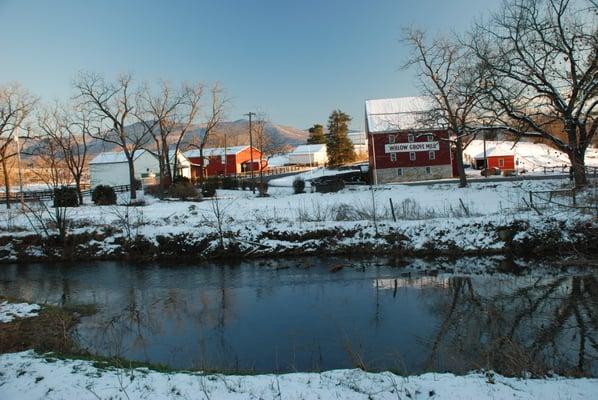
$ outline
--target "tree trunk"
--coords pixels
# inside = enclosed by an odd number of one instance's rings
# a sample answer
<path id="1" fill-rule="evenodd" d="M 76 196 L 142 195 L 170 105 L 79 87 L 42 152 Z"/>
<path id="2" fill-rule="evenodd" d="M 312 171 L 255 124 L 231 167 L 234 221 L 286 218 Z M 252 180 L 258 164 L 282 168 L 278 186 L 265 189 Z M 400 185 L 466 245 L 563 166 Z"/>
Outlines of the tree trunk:
<path id="1" fill-rule="evenodd" d="M 463 188 L 467 186 L 467 180 L 464 167 L 463 158 L 463 148 L 462 139 L 458 136 L 456 140 L 455 155 L 456 157 L 457 167 L 459 178 L 459 188 Z M 452 170 L 452 165 L 451 168 Z"/>
<path id="2" fill-rule="evenodd" d="M 2 167 L 3 171 L 5 188 L 6 192 L 6 204 L 7 208 L 11 208 L 10 197 L 10 180 L 9 173 L 7 169 L 6 160 L 3 156 L 2 161 Z"/>
<path id="3" fill-rule="evenodd" d="M 81 187 L 81 178 L 80 176 L 74 176 L 76 189 L 78 195 L 79 201 L 79 205 L 83 205 L 83 197 Z"/>
<path id="4" fill-rule="evenodd" d="M 135 172 L 134 167 L 133 159 L 132 158 L 128 160 L 129 170 L 130 191 L 130 198 L 131 202 L 137 199 L 136 192 Z"/>
<path id="5" fill-rule="evenodd" d="M 200 165 L 199 170 L 200 174 L 199 177 L 200 187 L 203 187 L 204 179 L 204 163 L 203 150 L 203 146 L 202 146 L 199 148 L 200 152 Z"/>
<path id="6" fill-rule="evenodd" d="M 582 188 L 587 186 L 587 179 L 586 175 L 585 166 L 584 156 L 580 151 L 573 150 L 569 155 L 573 171 L 573 176 L 576 188 Z"/>
<path id="7" fill-rule="evenodd" d="M 567 133 L 569 147 L 567 152 L 570 159 L 576 188 L 582 188 L 587 186 L 587 182 L 585 170 L 585 154 L 586 146 L 578 144 L 578 133 L 577 126 L 570 117 L 565 123 L 565 129 Z"/>

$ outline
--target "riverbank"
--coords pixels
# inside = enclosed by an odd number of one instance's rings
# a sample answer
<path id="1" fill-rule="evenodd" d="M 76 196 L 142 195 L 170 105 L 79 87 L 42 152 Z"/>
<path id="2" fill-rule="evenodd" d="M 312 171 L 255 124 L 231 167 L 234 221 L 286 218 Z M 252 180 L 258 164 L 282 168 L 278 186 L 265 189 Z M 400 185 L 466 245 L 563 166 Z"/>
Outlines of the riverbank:
<path id="1" fill-rule="evenodd" d="M 598 379 L 553 377 L 544 379 L 527 379 L 509 378 L 491 373 L 472 373 L 462 376 L 432 373 L 415 376 L 404 377 L 389 373 L 369 373 L 359 370 L 337 370 L 320 373 L 302 373 L 241 376 L 184 372 L 169 373 L 153 371 L 146 368 L 116 368 L 81 360 L 65 360 L 46 355 L 38 355 L 31 351 L 0 355 L 0 370 L 4 371 L 0 376 L 0 397 L 25 400 L 42 398 L 73 399 L 93 399 L 102 398 L 125 399 L 168 398 L 241 399 L 255 398 L 260 399 L 402 399 L 498 399 L 594 399 L 598 388 Z"/>
<path id="2" fill-rule="evenodd" d="M 568 184 L 565 180 L 533 181 L 493 183 L 472 183 L 469 188 L 459 189 L 453 185 L 441 184 L 419 187 L 392 185 L 379 187 L 373 192 L 364 187 L 350 188 L 332 194 L 310 193 L 295 195 L 289 189 L 275 188 L 268 198 L 257 198 L 249 191 L 220 191 L 217 198 L 201 202 L 163 201 L 147 197 L 145 206 L 86 206 L 65 210 L 67 223 L 63 238 L 58 235 L 56 224 L 49 212 L 34 217 L 26 212 L 2 210 L 1 216 L 6 220 L 6 229 L 0 232 L 0 263 L 57 260 L 114 260 L 250 258 L 313 255 L 368 255 L 389 254 L 404 256 L 445 255 L 451 256 L 489 254 L 540 255 L 571 253 L 598 254 L 598 222 L 592 208 L 577 209 L 536 201 L 534 208 L 528 207 L 525 199 L 529 190 L 553 190 Z"/>

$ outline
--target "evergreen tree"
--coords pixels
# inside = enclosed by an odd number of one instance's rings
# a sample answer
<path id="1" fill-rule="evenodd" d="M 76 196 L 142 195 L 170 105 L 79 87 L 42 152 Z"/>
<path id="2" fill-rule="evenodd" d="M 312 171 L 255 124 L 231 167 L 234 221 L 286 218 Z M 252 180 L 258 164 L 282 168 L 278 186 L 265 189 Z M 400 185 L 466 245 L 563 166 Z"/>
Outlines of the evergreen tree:
<path id="1" fill-rule="evenodd" d="M 310 128 L 308 130 L 310 134 L 310 135 L 306 142 L 309 144 L 324 144 L 326 143 L 326 139 L 323 126 L 319 124 L 315 124 Z"/>
<path id="2" fill-rule="evenodd" d="M 328 133 L 326 134 L 326 138 L 328 161 L 329 165 L 333 166 L 337 166 L 345 163 L 354 161 L 356 157 L 353 145 L 348 136 L 349 129 L 348 125 L 352 118 L 347 114 L 339 110 L 335 110 L 331 114 L 328 121 Z"/>

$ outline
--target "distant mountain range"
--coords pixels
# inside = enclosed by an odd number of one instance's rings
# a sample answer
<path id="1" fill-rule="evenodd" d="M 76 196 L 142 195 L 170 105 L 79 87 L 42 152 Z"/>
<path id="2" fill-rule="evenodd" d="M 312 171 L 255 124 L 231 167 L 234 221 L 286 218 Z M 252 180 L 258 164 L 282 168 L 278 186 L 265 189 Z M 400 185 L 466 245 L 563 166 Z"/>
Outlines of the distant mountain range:
<path id="1" fill-rule="evenodd" d="M 212 134 L 208 142 L 208 147 L 223 147 L 226 141 L 226 146 L 249 145 L 249 137 L 248 120 L 239 119 L 241 120 L 223 122 Z M 285 144 L 290 147 L 305 143 L 309 135 L 307 131 L 284 125 L 267 123 L 266 129 L 272 136 L 277 143 Z M 104 151 L 116 151 L 120 150 L 118 147 L 94 138 L 89 144 L 89 151 L 92 156 Z M 205 131 L 204 127 L 200 125 L 191 129 L 187 134 L 182 144 L 182 149 L 186 150 L 189 144 L 200 139 L 203 135 Z M 142 129 L 140 122 L 129 126 L 127 129 L 132 131 Z M 146 146 L 150 148 L 154 146 L 151 140 Z M 176 140 L 176 135 L 173 134 L 173 140 Z"/>

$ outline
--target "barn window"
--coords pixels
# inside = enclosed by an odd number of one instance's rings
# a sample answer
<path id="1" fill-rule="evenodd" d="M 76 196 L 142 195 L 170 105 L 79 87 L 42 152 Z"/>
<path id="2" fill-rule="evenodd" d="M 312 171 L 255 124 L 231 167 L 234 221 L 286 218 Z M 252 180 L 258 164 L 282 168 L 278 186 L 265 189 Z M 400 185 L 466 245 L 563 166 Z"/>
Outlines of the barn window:
<path id="1" fill-rule="evenodd" d="M 430 134 L 427 136 L 428 142 L 429 142 L 433 141 L 434 137 L 432 134 Z"/>
<path id="2" fill-rule="evenodd" d="M 221 155 L 221 162 L 222 164 L 226 164 L 226 155 Z"/>
<path id="3" fill-rule="evenodd" d="M 429 160 L 435 160 L 435 151 L 429 151 Z"/>
<path id="4" fill-rule="evenodd" d="M 414 142 L 414 134 L 410 133 L 408 136 L 408 142 Z"/>
<path id="5" fill-rule="evenodd" d="M 415 161 L 416 159 L 416 153 L 414 152 L 410 152 L 410 159 L 411 161 Z"/>
<path id="6" fill-rule="evenodd" d="M 425 173 L 427 174 L 431 174 L 431 166 L 430 168 L 429 166 L 425 168 Z"/>
<path id="7" fill-rule="evenodd" d="M 499 159 L 499 167 L 504 167 L 504 159 Z"/>
<path id="8" fill-rule="evenodd" d="M 397 171 L 397 175 L 399 176 L 403 176 L 403 170 L 402 168 L 398 168 Z"/>
<path id="9" fill-rule="evenodd" d="M 396 140 L 396 136 L 394 135 L 389 135 L 388 140 L 389 144 L 394 144 Z"/>
<path id="10" fill-rule="evenodd" d="M 397 154 L 395 153 L 390 153 L 390 160 L 394 162 L 397 160 Z"/>

